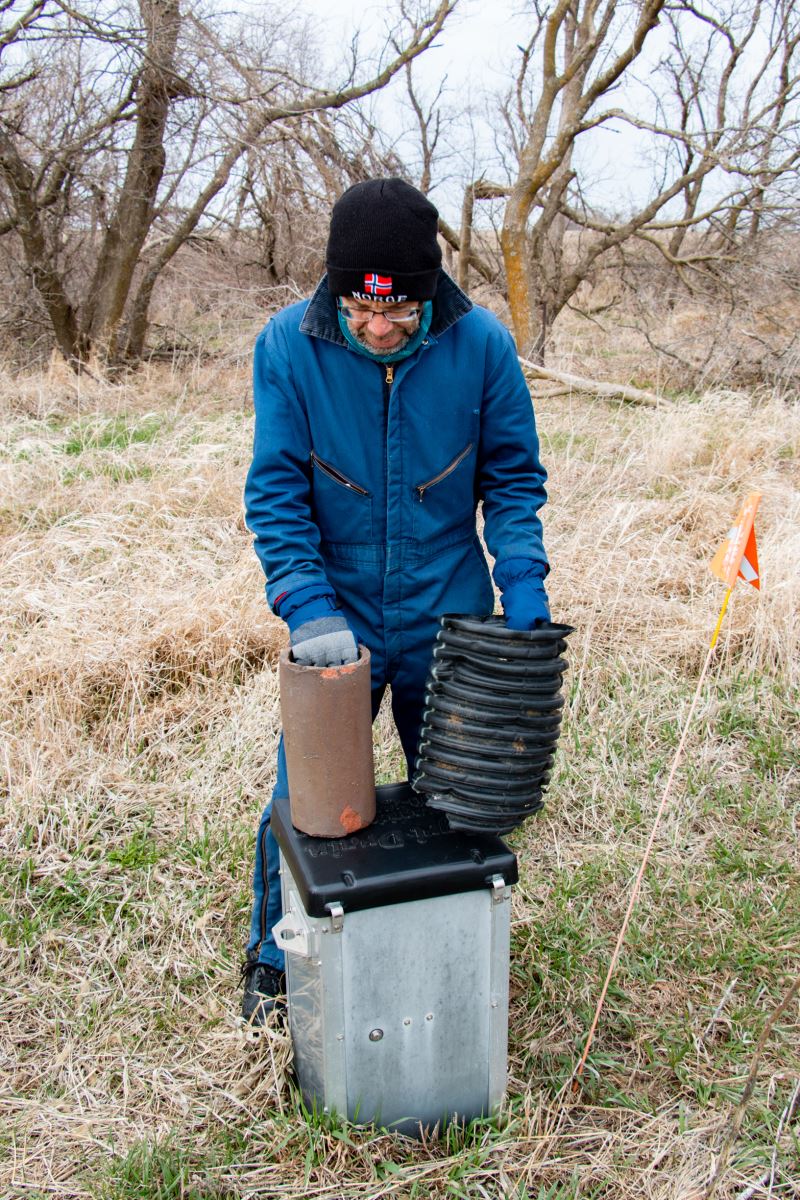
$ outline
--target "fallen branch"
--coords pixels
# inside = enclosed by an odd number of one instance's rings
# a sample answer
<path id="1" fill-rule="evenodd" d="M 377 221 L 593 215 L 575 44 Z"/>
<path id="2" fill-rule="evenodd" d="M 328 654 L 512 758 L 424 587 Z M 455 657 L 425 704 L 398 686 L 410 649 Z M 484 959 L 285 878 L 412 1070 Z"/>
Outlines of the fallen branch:
<path id="1" fill-rule="evenodd" d="M 618 397 L 631 403 L 656 407 L 672 407 L 672 402 L 656 394 L 627 385 L 597 381 L 538 365 L 520 356 L 519 361 L 523 367 L 542 379 L 566 385 L 574 390 L 586 392 L 603 397 L 614 398 Z"/>
<path id="2" fill-rule="evenodd" d="M 537 399 L 547 400 L 564 396 L 572 395 L 574 392 L 574 388 L 566 386 L 558 386 L 548 390 L 537 390 L 536 395 Z"/>

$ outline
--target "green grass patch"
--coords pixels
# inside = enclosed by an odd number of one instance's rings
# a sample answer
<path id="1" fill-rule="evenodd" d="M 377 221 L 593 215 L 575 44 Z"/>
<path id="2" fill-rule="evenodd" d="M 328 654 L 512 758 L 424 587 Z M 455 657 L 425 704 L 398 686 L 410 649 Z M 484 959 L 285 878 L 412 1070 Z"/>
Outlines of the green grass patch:
<path id="1" fill-rule="evenodd" d="M 18 862 L 6 861 L 2 870 L 3 886 L 0 896 L 0 934 L 11 947 L 27 950 L 32 949 L 47 930 L 70 927 L 84 929 L 100 925 L 138 925 L 139 906 L 145 903 L 144 897 L 138 898 L 125 881 L 127 874 L 146 871 L 164 856 L 166 849 L 151 835 L 149 823 L 134 831 L 124 843 L 109 849 L 100 843 L 84 845 L 81 851 L 86 857 L 53 878 L 43 877 L 35 858 L 29 855 Z M 119 873 L 113 877 L 97 876 L 97 863 L 112 864 Z"/>
<path id="2" fill-rule="evenodd" d="M 570 456 L 577 449 L 581 449 L 581 457 L 588 458 L 592 457 L 597 444 L 597 439 L 591 435 L 578 433 L 568 430 L 556 430 L 551 429 L 541 432 L 541 448 L 543 456 L 562 455 Z"/>
<path id="3" fill-rule="evenodd" d="M 655 480 L 648 486 L 644 490 L 644 496 L 648 499 L 660 499 L 667 500 L 672 499 L 678 494 L 681 489 L 681 484 L 676 480 L 668 478 L 660 478 Z"/>
<path id="4" fill-rule="evenodd" d="M 152 443 L 164 429 L 166 424 L 163 417 L 156 415 L 151 415 L 141 418 L 116 416 L 100 420 L 94 419 L 80 422 L 73 426 L 71 434 L 62 446 L 63 452 L 69 455 L 80 455 L 87 451 L 106 450 L 124 450 L 133 445 Z"/>
<path id="5" fill-rule="evenodd" d="M 199 870 L 212 873 L 221 870 L 230 871 L 232 875 L 239 876 L 244 863 L 248 863 L 254 849 L 259 814 L 254 813 L 252 825 L 234 824 L 221 828 L 208 821 L 204 821 L 201 829 L 195 833 L 188 832 L 175 843 L 171 851 L 171 857 L 176 861 L 188 863 Z"/>
<path id="6" fill-rule="evenodd" d="M 136 870 L 155 864 L 166 851 L 151 837 L 149 825 L 135 832 L 124 846 L 110 850 L 107 855 L 107 861 L 116 864 L 123 870 L 128 871 Z"/>
<path id="7" fill-rule="evenodd" d="M 230 1193 L 214 1180 L 209 1172 L 233 1160 L 241 1142 L 229 1136 L 227 1153 L 224 1144 L 214 1144 L 206 1150 L 185 1148 L 173 1137 L 161 1141 L 147 1140 L 134 1144 L 124 1158 L 112 1160 L 106 1178 L 97 1180 L 98 1194 L 101 1200 L 221 1200 Z"/>
<path id="8" fill-rule="evenodd" d="M 62 927 L 76 926 L 82 929 L 99 923 L 107 925 L 120 919 L 121 911 L 126 905 L 118 887 L 107 881 L 97 881 L 90 875 L 80 873 L 77 868 L 71 867 L 56 880 L 23 885 L 23 891 L 12 898 L 8 893 L 0 914 L 0 933 L 13 948 L 31 949 L 47 930 Z M 22 869 L 23 874 L 31 869 L 25 864 Z"/>
<path id="9" fill-rule="evenodd" d="M 83 465 L 64 471 L 61 476 L 61 480 L 65 485 L 102 477 L 106 478 L 115 483 L 127 483 L 139 479 L 148 480 L 152 478 L 155 472 L 151 466 L 144 464 L 133 464 L 114 461 L 102 461 L 94 466 Z"/>

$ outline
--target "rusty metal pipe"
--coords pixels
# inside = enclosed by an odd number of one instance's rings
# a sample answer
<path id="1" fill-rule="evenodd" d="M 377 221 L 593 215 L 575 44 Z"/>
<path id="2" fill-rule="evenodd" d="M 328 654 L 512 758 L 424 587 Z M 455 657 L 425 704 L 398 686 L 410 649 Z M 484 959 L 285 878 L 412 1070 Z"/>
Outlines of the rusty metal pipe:
<path id="1" fill-rule="evenodd" d="M 295 663 L 288 648 L 281 653 L 279 665 L 280 697 L 292 824 L 299 830 L 314 837 L 341 837 L 368 826 L 375 818 L 375 789 L 372 738 L 370 652 L 362 644 L 357 662 L 339 667 L 318 668 Z"/>

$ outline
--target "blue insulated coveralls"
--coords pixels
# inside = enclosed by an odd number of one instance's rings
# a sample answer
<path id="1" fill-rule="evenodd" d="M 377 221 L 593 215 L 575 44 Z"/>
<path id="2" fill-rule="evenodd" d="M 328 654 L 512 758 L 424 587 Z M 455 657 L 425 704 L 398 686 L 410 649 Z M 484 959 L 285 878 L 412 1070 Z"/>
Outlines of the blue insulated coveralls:
<path id="1" fill-rule="evenodd" d="M 350 349 L 340 331 L 336 303 L 323 279 L 310 301 L 294 304 L 272 318 L 257 340 L 254 359 L 255 438 L 253 459 L 245 487 L 247 522 L 267 578 L 267 599 L 271 606 L 285 593 L 326 580 L 334 588 L 344 616 L 371 653 L 374 717 L 387 683 L 391 686 L 393 715 L 409 765 L 413 765 L 426 676 L 441 613 L 489 614 L 494 608 L 494 593 L 475 525 L 477 503 L 482 502 L 485 542 L 494 559 L 525 557 L 546 562 L 539 511 L 546 498 L 531 401 L 509 333 L 490 312 L 474 305 L 446 274 L 441 273 L 430 332 L 416 352 L 389 368 Z M 268 805 L 258 832 L 250 952 L 260 946 L 259 959 L 282 969 L 283 954 L 270 933 L 281 914 L 277 846 L 270 830 Z M 281 743 L 274 795 L 287 795 L 285 761 Z"/>

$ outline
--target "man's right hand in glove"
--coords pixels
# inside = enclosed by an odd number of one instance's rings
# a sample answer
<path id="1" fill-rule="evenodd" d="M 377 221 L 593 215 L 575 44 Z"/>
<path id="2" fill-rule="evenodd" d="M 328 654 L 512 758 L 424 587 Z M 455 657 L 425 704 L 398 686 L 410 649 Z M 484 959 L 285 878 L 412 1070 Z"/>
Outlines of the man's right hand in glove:
<path id="1" fill-rule="evenodd" d="M 276 609 L 289 628 L 294 660 L 302 665 L 318 667 L 339 666 L 357 661 L 358 653 L 355 635 L 337 609 L 335 594 L 328 584 L 316 584 L 300 588 L 281 597 L 276 604 Z"/>

